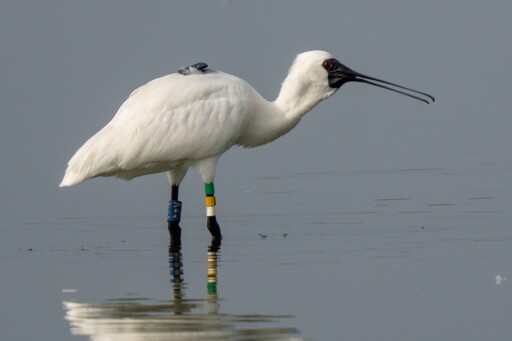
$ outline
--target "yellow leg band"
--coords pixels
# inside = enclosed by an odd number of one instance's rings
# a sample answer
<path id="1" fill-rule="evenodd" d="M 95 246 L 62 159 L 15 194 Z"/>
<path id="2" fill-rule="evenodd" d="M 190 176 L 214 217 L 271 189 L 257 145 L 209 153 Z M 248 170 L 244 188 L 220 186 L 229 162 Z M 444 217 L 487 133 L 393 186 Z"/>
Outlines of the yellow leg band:
<path id="1" fill-rule="evenodd" d="M 205 199 L 205 203 L 207 207 L 212 207 L 216 205 L 215 197 L 213 196 L 206 196 Z"/>

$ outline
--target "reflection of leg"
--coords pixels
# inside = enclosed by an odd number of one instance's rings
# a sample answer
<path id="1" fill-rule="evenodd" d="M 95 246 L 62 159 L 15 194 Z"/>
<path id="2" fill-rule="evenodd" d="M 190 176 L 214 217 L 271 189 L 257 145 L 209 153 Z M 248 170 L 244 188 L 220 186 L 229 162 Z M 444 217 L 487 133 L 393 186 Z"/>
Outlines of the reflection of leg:
<path id="1" fill-rule="evenodd" d="M 181 245 L 181 229 L 179 225 L 181 218 L 181 212 L 182 202 L 178 200 L 179 185 L 172 185 L 171 201 L 169 201 L 168 222 L 168 229 L 170 234 L 171 240 L 171 245 L 175 244 L 176 245 Z"/>
<path id="2" fill-rule="evenodd" d="M 217 272 L 218 256 L 219 246 L 213 246 L 213 240 L 212 245 L 208 248 L 207 269 L 207 287 L 208 297 L 211 299 L 217 299 Z"/>
<path id="3" fill-rule="evenodd" d="M 171 283 L 173 284 L 173 295 L 174 299 L 178 302 L 183 298 L 183 290 L 184 282 L 182 277 L 183 273 L 183 267 L 181 249 L 180 245 L 173 245 L 172 240 L 169 249 L 169 263 L 171 279 Z"/>
<path id="4" fill-rule="evenodd" d="M 221 242 L 222 237 L 219 225 L 217 222 L 216 217 L 215 209 L 216 203 L 214 186 L 213 182 L 211 183 L 205 183 L 205 190 L 206 198 L 205 198 L 207 218 L 207 227 L 210 232 L 212 236 L 212 244 L 214 241 L 220 245 L 220 240 Z"/>

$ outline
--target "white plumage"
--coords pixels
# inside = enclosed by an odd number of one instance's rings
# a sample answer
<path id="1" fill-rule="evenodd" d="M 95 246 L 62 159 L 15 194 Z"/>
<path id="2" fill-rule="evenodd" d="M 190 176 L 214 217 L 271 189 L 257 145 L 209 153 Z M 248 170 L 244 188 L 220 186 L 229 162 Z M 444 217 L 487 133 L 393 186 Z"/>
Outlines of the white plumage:
<path id="1" fill-rule="evenodd" d="M 207 74 L 182 76 L 178 74 L 173 74 L 156 79 L 134 91 L 122 105 L 113 119 L 101 130 L 87 141 L 77 152 L 70 161 L 61 186 L 70 186 L 96 176 L 115 176 L 125 179 L 147 174 L 166 171 L 177 167 L 181 168 L 219 155 L 235 143 L 248 119 L 250 109 L 256 95 L 245 82 L 223 73 L 215 72 Z"/>
<path id="2" fill-rule="evenodd" d="M 326 72 L 321 66 L 322 61 L 332 57 L 325 51 L 312 51 L 298 56 L 290 71 L 277 100 L 273 102 L 266 101 L 258 92 L 242 79 L 225 73 L 209 70 L 205 72 L 193 72 L 186 76 L 175 73 L 156 79 L 136 89 L 122 105 L 112 120 L 82 146 L 70 160 L 61 187 L 74 185 L 96 176 L 114 176 L 125 179 L 153 173 L 176 170 L 178 177 L 191 166 L 198 168 L 204 182 L 212 182 L 217 158 L 234 145 L 253 147 L 270 142 L 286 133 L 296 125 L 302 116 L 320 101 L 332 95 L 337 89 L 328 86 Z"/>
<path id="3" fill-rule="evenodd" d="M 220 156 L 233 146 L 255 147 L 272 141 L 290 131 L 308 111 L 321 101 L 331 96 L 346 82 L 363 82 L 391 90 L 428 103 L 424 98 L 379 84 L 374 81 L 414 92 L 435 100 L 430 95 L 361 74 L 349 69 L 325 51 L 310 51 L 298 55 L 291 67 L 276 100 L 272 102 L 264 99 L 256 90 L 243 80 L 228 74 L 208 69 L 206 64 L 200 63 L 166 76 L 154 80 L 136 89 L 122 105 L 112 120 L 84 144 L 69 161 L 61 187 L 71 186 L 97 176 L 114 176 L 124 179 L 131 179 L 138 176 L 167 171 L 169 182 L 173 190 L 173 198 L 177 199 L 178 187 L 190 166 L 196 168 L 211 193 L 206 195 L 212 195 L 216 164 Z M 215 227 L 210 229 L 213 234 L 221 235 L 214 217 L 214 198 L 209 201 L 209 217 Z M 177 231 L 179 218 L 169 218 L 173 231 Z"/>

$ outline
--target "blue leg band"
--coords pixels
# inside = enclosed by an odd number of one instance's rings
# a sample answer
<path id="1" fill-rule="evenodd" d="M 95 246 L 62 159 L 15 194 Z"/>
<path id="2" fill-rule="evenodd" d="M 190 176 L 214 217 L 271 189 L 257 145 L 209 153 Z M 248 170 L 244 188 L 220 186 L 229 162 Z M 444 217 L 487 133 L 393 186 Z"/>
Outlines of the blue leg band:
<path id="1" fill-rule="evenodd" d="M 167 221 L 170 222 L 174 221 L 179 222 L 181 221 L 181 214 L 182 202 L 177 200 L 170 200 L 169 202 L 168 215 Z"/>

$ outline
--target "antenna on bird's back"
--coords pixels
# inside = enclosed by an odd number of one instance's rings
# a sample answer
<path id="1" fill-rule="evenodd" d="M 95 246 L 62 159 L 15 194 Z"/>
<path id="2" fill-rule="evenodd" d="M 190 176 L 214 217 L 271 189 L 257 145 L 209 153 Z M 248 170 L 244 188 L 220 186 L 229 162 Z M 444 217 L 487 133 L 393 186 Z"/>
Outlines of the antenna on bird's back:
<path id="1" fill-rule="evenodd" d="M 177 71 L 180 74 L 185 76 L 188 75 L 193 74 L 204 73 L 209 70 L 208 69 L 208 65 L 204 62 L 201 62 L 185 67 L 182 68 Z"/>

